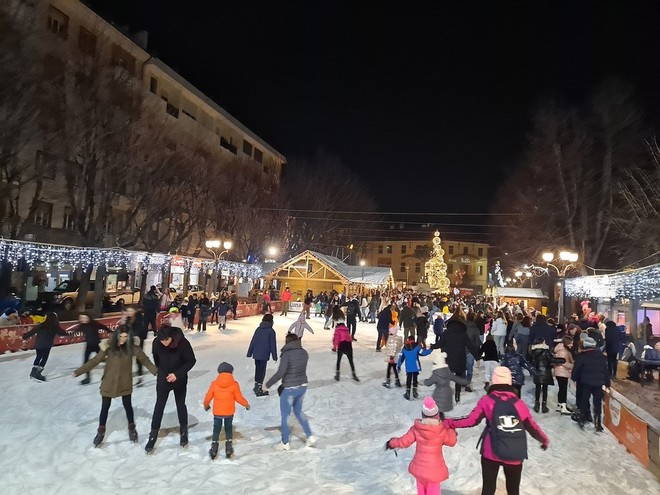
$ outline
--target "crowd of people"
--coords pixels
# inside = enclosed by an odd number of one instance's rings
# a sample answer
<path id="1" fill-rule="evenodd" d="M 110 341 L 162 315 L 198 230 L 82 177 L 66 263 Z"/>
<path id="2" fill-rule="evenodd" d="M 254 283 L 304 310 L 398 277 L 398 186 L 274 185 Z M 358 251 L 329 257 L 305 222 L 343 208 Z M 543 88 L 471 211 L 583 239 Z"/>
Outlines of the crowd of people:
<path id="1" fill-rule="evenodd" d="M 359 383 L 352 349 L 357 323 L 375 324 L 375 349 L 386 361 L 384 388 L 398 387 L 405 388 L 404 399 L 413 400 L 419 398 L 420 356 L 433 355 L 433 368 L 422 384 L 435 390 L 423 401 L 422 415 L 404 436 L 388 440 L 385 448 L 406 448 L 416 442 L 418 448 L 408 471 L 417 479 L 418 494 L 437 494 L 448 475 L 441 447 L 457 444 L 455 429 L 475 426 L 485 418 L 488 424 L 481 441 L 483 494 L 494 494 L 498 470 L 503 467 L 508 494 L 519 494 L 522 465 L 527 456 L 526 432 L 539 441 L 545 451 L 550 441 L 534 419 L 521 393 L 527 371 L 534 381 L 534 413 L 549 413 L 549 388 L 557 384 L 556 410 L 573 418 L 581 428 L 591 421 L 596 432 L 602 431 L 602 399 L 616 375 L 618 358 L 625 343 L 622 331 L 612 320 L 591 314 L 573 318 L 564 325 L 522 305 L 498 304 L 496 300 L 418 295 L 411 291 L 399 291 L 347 296 L 336 292 L 313 295 L 310 290 L 305 296 L 301 314 L 288 329 L 284 345 L 279 351 L 270 303 L 264 307 L 264 315 L 249 344 L 246 356 L 254 360 L 254 396 L 265 397 L 277 383 L 281 416 L 281 440 L 275 448 L 289 451 L 291 434 L 288 419 L 292 412 L 301 424 L 309 447 L 317 442 L 302 406 L 308 387 L 307 370 L 309 355 L 303 346 L 305 331 L 315 333 L 308 320 L 318 315 L 332 335 L 332 351 L 337 353 L 335 380 L 340 381 L 342 357 L 347 357 L 353 380 Z M 111 399 L 121 397 L 126 414 L 129 441 L 138 442 L 131 399 L 133 388 L 133 362 L 137 361 L 139 386 L 144 366 L 156 377 L 156 398 L 146 452 L 154 451 L 170 391 L 174 395 L 180 430 L 180 446 L 188 445 L 187 380 L 197 358 L 183 331 L 191 328 L 191 311 L 200 310 L 197 331 L 204 332 L 209 318 L 224 329 L 228 313 L 237 316 L 231 293 L 212 298 L 192 296 L 176 305 L 153 287 L 143 300 L 143 311 L 126 308 L 117 328 L 107 340 L 100 341 L 99 332 L 110 330 L 86 314 L 80 314 L 79 327 L 87 339 L 82 366 L 73 372 L 74 377 L 85 375 L 82 385 L 90 383 L 90 372 L 101 363 L 106 363 L 100 389 L 101 409 L 94 445 L 102 446 Z M 233 374 L 233 365 L 222 361 L 203 401 L 208 411 L 213 403 L 214 418 L 210 457 L 217 458 L 221 431 L 225 431 L 225 456 L 230 457 L 234 454 L 232 425 L 236 402 L 249 410 L 250 406 Z M 30 376 L 44 382 L 42 372 L 56 336 L 65 334 L 54 313 L 47 313 L 43 322 L 24 335 L 24 340 L 36 335 L 37 355 Z M 446 416 L 461 399 L 461 391 L 473 392 L 474 367 L 483 365 L 486 395 L 481 397 L 473 411 L 465 418 L 450 418 Z M 155 333 L 151 351 L 153 363 L 143 349 L 149 330 Z M 568 382 L 575 382 L 576 408 L 568 405 Z M 277 371 L 266 379 L 269 360 L 279 361 Z M 164 309 L 170 312 L 156 329 L 156 313 Z M 289 311 L 288 304 L 282 304 L 282 317 Z M 435 338 L 427 343 L 431 327 Z M 400 377 L 402 370 L 406 374 L 405 385 Z"/>

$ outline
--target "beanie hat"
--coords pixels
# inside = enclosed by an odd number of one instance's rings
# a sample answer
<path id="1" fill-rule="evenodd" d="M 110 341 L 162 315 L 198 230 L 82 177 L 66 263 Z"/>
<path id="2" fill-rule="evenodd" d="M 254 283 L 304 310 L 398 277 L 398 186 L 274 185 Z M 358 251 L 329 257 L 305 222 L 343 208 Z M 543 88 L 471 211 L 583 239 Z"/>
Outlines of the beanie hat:
<path id="1" fill-rule="evenodd" d="M 583 347 L 586 348 L 595 348 L 596 346 L 596 342 L 593 338 L 589 337 L 586 337 L 583 341 Z"/>
<path id="2" fill-rule="evenodd" d="M 437 405 L 432 397 L 426 397 L 423 402 L 422 411 L 422 416 L 427 418 L 436 417 L 440 413 Z"/>
<path id="3" fill-rule="evenodd" d="M 234 369 L 232 365 L 226 362 L 222 362 L 218 367 L 217 371 L 219 372 L 217 373 L 233 373 Z"/>
<path id="4" fill-rule="evenodd" d="M 492 385 L 498 385 L 502 384 L 507 385 L 512 385 L 512 377 L 510 369 L 506 367 L 502 366 L 497 366 L 493 371 L 491 381 Z"/>
<path id="5" fill-rule="evenodd" d="M 273 322 L 273 315 L 269 313 L 268 313 L 263 316 L 262 321 L 267 322 Z"/>
<path id="6" fill-rule="evenodd" d="M 398 327 L 396 326 L 394 326 L 389 329 L 389 334 L 392 335 L 396 335 L 398 332 Z"/>
<path id="7" fill-rule="evenodd" d="M 440 353 L 436 355 L 436 359 L 434 361 L 433 369 L 443 368 L 447 368 L 448 366 L 446 362 L 446 360 L 447 354 L 444 352 L 440 352 Z"/>

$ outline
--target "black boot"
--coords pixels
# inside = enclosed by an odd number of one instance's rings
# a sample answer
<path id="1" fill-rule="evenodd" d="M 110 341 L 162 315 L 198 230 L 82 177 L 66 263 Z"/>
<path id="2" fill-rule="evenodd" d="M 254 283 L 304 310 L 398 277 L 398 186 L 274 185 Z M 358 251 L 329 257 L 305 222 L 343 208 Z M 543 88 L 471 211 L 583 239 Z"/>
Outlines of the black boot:
<path id="1" fill-rule="evenodd" d="M 577 422 L 579 427 L 583 429 L 586 422 L 586 419 L 584 415 L 580 412 L 578 412 L 577 415 Z"/>
<path id="2" fill-rule="evenodd" d="M 218 451 L 218 441 L 213 441 L 211 445 L 211 447 L 209 451 L 209 456 L 210 454 L 211 459 L 215 459 L 217 457 Z"/>
<path id="3" fill-rule="evenodd" d="M 33 366 L 29 376 L 30 376 L 30 378 L 38 379 L 38 368 L 35 366 Z"/>
<path id="4" fill-rule="evenodd" d="M 188 444 L 188 427 L 186 426 L 181 426 L 180 429 L 180 446 L 185 448 Z"/>
<path id="5" fill-rule="evenodd" d="M 540 405 L 539 401 L 536 401 L 534 406 L 533 408 L 534 412 L 536 412 L 538 413 L 540 409 Z"/>
<path id="6" fill-rule="evenodd" d="M 46 379 L 41 372 L 43 369 L 43 367 L 33 367 L 33 369 L 30 376 L 34 378 L 39 381 L 45 382 L 47 380 Z"/>
<path id="7" fill-rule="evenodd" d="M 401 382 L 399 378 L 398 377 L 395 381 L 395 386 L 401 388 L 399 387 L 403 387 L 402 386 Z"/>
<path id="8" fill-rule="evenodd" d="M 417 389 L 417 387 L 413 387 L 412 392 L 413 398 L 416 399 L 419 397 Z"/>
<path id="9" fill-rule="evenodd" d="M 225 448 L 226 458 L 230 458 L 233 455 L 234 451 L 233 447 L 232 440 L 227 440 L 225 443 Z"/>
<path id="10" fill-rule="evenodd" d="M 604 431 L 601 423 L 601 416 L 599 415 L 595 415 L 594 420 L 595 431 L 598 432 L 602 432 Z"/>
<path id="11" fill-rule="evenodd" d="M 135 423 L 129 423 L 128 425 L 128 429 L 129 439 L 131 442 L 136 443 L 138 440 L 138 434 L 136 428 Z"/>
<path id="12" fill-rule="evenodd" d="M 403 396 L 406 400 L 410 400 L 411 398 L 410 393 L 410 389 L 407 389 Z"/>
<path id="13" fill-rule="evenodd" d="M 542 403 L 542 407 L 541 409 L 542 413 L 548 413 L 549 411 L 546 401 Z"/>
<path id="14" fill-rule="evenodd" d="M 341 380 L 340 379 L 340 372 L 338 371 L 336 371 L 334 378 L 337 381 Z"/>
<path id="15" fill-rule="evenodd" d="M 149 436 L 147 444 L 145 446 L 145 451 L 150 454 L 153 450 L 158 437 L 158 430 L 151 430 Z"/>
<path id="16" fill-rule="evenodd" d="M 105 426 L 99 426 L 97 430 L 97 433 L 94 439 L 93 438 L 93 443 L 95 447 L 98 447 L 102 444 L 104 437 L 106 429 Z"/>
<path id="17" fill-rule="evenodd" d="M 473 389 L 468 385 L 469 386 L 465 386 L 465 391 L 468 392 L 473 392 Z"/>
<path id="18" fill-rule="evenodd" d="M 353 370 L 352 377 L 354 381 L 358 382 L 360 381 L 355 372 Z"/>
<path id="19" fill-rule="evenodd" d="M 390 384 L 390 379 L 387 379 L 386 381 L 381 384 L 384 386 L 384 387 L 389 389 L 391 385 Z"/>
<path id="20" fill-rule="evenodd" d="M 85 378 L 79 383 L 82 385 L 86 385 L 90 383 L 91 382 L 91 378 L 90 373 L 87 373 L 86 378 Z"/>
<path id="21" fill-rule="evenodd" d="M 460 403 L 460 390 L 457 389 L 455 392 L 455 394 L 454 399 L 457 404 Z"/>

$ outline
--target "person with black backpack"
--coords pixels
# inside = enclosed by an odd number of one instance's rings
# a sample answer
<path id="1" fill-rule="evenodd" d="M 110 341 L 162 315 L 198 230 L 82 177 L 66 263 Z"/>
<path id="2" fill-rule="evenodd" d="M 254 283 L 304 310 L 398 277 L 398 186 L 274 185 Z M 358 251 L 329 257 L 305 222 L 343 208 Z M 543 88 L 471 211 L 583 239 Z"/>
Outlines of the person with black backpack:
<path id="1" fill-rule="evenodd" d="M 453 429 L 477 426 L 485 417 L 487 424 L 477 446 L 481 445 L 482 485 L 481 495 L 495 495 L 499 467 L 503 467 L 506 480 L 507 495 L 519 495 L 523 462 L 527 457 L 527 445 L 526 432 L 541 443 L 541 449 L 546 450 L 549 444 L 548 437 L 533 419 L 529 410 L 523 401 L 518 398 L 512 384 L 511 371 L 503 365 L 494 369 L 487 395 L 483 396 L 468 416 L 463 418 L 445 419 L 444 425 Z"/>

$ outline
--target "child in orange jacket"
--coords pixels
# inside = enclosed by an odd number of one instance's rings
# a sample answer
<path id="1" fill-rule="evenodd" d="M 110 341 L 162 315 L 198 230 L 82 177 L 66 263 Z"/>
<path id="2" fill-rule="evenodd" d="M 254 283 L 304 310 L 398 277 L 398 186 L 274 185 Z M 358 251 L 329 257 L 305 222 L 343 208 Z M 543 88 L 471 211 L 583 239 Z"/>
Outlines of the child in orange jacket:
<path id="1" fill-rule="evenodd" d="M 226 457 L 230 458 L 234 451 L 232 444 L 232 424 L 235 411 L 235 403 L 237 402 L 242 405 L 248 410 L 250 409 L 249 403 L 242 394 L 238 383 L 233 376 L 233 366 L 223 361 L 218 367 L 218 376 L 215 381 L 211 383 L 204 400 L 204 407 L 207 412 L 210 408 L 210 403 L 213 399 L 213 404 L 214 424 L 211 449 L 209 450 L 210 458 L 215 459 L 218 452 L 218 445 L 220 433 L 224 421 L 226 440 Z"/>

